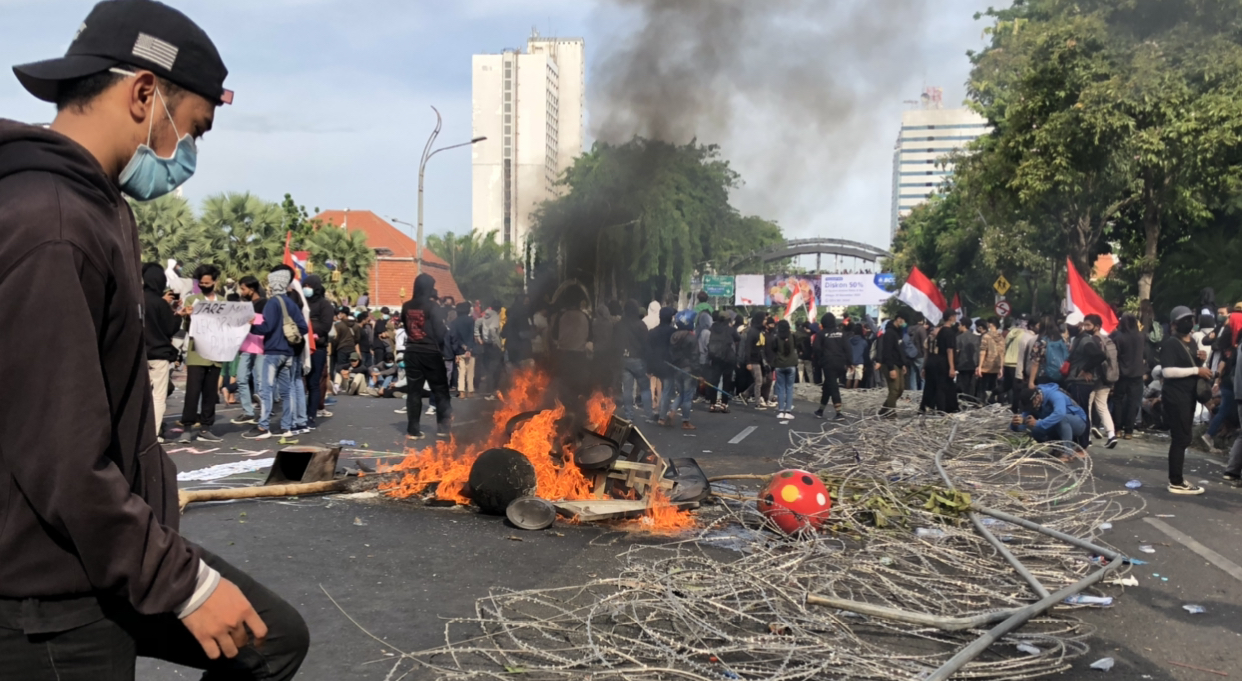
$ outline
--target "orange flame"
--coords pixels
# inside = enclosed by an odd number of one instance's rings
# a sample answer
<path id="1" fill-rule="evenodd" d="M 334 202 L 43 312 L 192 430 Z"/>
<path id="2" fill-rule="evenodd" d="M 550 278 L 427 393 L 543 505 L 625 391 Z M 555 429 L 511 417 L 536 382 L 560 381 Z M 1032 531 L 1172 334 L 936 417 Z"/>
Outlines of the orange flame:
<path id="1" fill-rule="evenodd" d="M 537 480 L 537 494 L 542 498 L 551 500 L 586 499 L 591 497 L 592 486 L 578 468 L 567 459 L 562 465 L 557 465 L 553 456 L 553 447 L 557 437 L 557 423 L 565 414 L 565 407 L 558 402 L 554 409 L 543 411 L 528 420 L 516 429 L 506 446 L 523 453 L 535 468 Z"/>
<path id="2" fill-rule="evenodd" d="M 651 487 L 649 492 L 650 504 L 644 516 L 632 522 L 637 524 L 639 530 L 660 533 L 673 533 L 691 529 L 697 526 L 695 519 L 688 511 L 682 510 L 673 505 L 658 485 Z"/>
<path id="3" fill-rule="evenodd" d="M 593 431 L 600 435 L 604 435 L 616 409 L 616 405 L 614 401 L 602 393 L 597 391 L 590 398 L 586 403 L 588 422 Z"/>

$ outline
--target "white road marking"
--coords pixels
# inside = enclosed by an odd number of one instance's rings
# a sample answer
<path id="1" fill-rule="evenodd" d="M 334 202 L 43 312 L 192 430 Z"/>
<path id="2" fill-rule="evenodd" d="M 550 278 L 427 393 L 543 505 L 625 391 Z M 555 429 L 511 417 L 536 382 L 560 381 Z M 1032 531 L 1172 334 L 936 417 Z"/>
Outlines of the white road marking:
<path id="1" fill-rule="evenodd" d="M 1144 521 L 1163 532 L 1171 538 L 1177 541 L 1218 567 L 1236 579 L 1242 582 L 1242 567 L 1165 522 L 1153 517 L 1145 517 Z"/>
<path id="2" fill-rule="evenodd" d="M 729 444 L 738 444 L 757 429 L 757 426 L 749 426 L 736 435 L 734 438 L 729 441 Z"/>

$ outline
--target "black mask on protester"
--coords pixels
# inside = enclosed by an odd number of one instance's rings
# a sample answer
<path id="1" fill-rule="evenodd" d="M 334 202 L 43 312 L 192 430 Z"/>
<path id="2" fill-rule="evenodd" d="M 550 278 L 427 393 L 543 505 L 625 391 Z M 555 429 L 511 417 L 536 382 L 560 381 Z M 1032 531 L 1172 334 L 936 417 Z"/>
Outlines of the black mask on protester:
<path id="1" fill-rule="evenodd" d="M 200 285 L 200 290 L 203 295 L 211 295 L 214 289 L 214 286 L 204 286 Z"/>
<path id="2" fill-rule="evenodd" d="M 1178 320 L 1176 323 L 1176 330 L 1179 335 L 1184 336 L 1189 334 L 1194 330 L 1195 321 L 1193 317 L 1186 317 Z"/>

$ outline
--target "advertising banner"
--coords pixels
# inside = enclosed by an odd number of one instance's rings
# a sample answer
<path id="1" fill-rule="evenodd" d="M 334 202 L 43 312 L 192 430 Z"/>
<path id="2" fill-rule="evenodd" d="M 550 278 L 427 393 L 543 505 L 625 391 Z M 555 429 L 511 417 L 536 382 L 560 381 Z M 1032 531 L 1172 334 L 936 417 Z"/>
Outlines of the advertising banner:
<path id="1" fill-rule="evenodd" d="M 780 307 L 785 318 L 791 317 L 799 310 L 804 311 L 812 319 L 817 317 L 820 293 L 820 277 L 813 275 L 769 275 L 764 279 L 767 292 L 767 305 Z"/>
<path id="2" fill-rule="evenodd" d="M 895 293 L 885 289 L 886 284 L 892 286 L 893 274 L 877 273 L 879 274 L 822 275 L 820 283 L 820 292 L 819 305 L 828 307 L 843 306 L 878 306 L 888 301 Z"/>
<path id="3" fill-rule="evenodd" d="M 735 283 L 735 305 L 766 305 L 766 299 L 765 280 L 764 275 L 738 275 L 734 277 Z"/>

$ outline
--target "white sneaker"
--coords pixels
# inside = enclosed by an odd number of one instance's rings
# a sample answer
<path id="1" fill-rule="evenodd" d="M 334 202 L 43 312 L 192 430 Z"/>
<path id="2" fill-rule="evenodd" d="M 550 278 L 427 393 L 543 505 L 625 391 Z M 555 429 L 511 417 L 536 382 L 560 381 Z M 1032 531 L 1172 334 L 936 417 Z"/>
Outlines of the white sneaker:
<path id="1" fill-rule="evenodd" d="M 436 409 L 433 405 L 432 407 L 429 407 L 425 413 L 425 415 L 435 415 L 436 413 Z"/>
<path id="2" fill-rule="evenodd" d="M 407 413 L 407 409 L 406 407 L 402 407 L 394 410 L 394 413 L 399 414 L 405 414 Z"/>
<path id="3" fill-rule="evenodd" d="M 795 419 L 795 415 L 791 412 L 787 412 L 785 417 L 789 420 L 793 420 Z"/>

